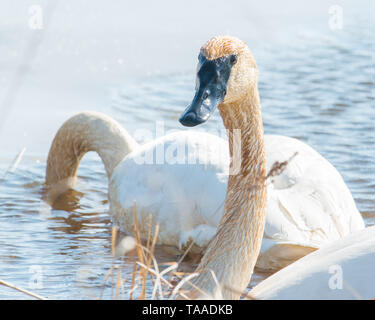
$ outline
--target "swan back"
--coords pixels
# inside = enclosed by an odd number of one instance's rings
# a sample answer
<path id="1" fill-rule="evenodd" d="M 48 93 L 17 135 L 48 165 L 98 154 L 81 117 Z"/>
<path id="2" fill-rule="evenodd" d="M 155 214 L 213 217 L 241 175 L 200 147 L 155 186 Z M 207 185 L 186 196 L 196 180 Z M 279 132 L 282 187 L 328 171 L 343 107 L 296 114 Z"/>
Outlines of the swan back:
<path id="1" fill-rule="evenodd" d="M 153 224 L 160 223 L 160 230 L 158 238 L 159 243 L 172 246 L 177 244 L 181 247 L 185 247 L 192 238 L 199 247 L 205 247 L 215 232 L 218 223 L 222 214 L 227 183 L 229 158 L 226 141 L 214 135 L 193 131 L 180 131 L 166 135 L 141 146 L 126 156 L 116 168 L 113 173 L 109 183 L 109 194 L 114 219 L 126 232 L 132 232 L 132 227 L 134 223 L 134 200 L 137 204 L 139 225 L 145 227 L 144 232 L 139 232 L 143 235 L 147 235 L 147 230 L 149 215 L 152 211 Z M 123 210 L 127 210 L 126 215 Z"/>

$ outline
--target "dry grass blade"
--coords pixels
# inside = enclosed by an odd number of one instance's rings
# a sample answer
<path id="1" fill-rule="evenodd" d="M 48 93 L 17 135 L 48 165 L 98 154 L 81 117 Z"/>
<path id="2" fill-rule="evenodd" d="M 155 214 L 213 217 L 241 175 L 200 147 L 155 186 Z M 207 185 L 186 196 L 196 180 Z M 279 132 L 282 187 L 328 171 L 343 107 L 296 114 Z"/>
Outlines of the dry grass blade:
<path id="1" fill-rule="evenodd" d="M 12 164 L 7 171 L 10 172 L 14 172 L 15 170 L 18 166 L 26 150 L 26 149 L 24 146 L 19 153 L 17 155 Z"/>
<path id="2" fill-rule="evenodd" d="M 158 223 L 155 228 L 155 231 L 153 239 L 151 246 L 152 247 L 147 247 L 148 255 L 149 255 L 147 261 L 147 266 L 149 267 L 151 264 L 152 257 L 154 257 L 154 251 L 157 240 L 158 235 L 159 231 L 159 223 Z"/>
<path id="3" fill-rule="evenodd" d="M 189 251 L 190 251 L 193 246 L 195 242 L 196 241 L 192 240 L 188 247 L 185 251 L 184 253 L 179 260 L 178 263 L 179 265 L 182 262 L 187 255 Z"/>
<path id="4" fill-rule="evenodd" d="M 119 297 L 119 292 L 121 285 L 121 266 L 118 267 L 117 277 L 116 286 L 115 299 L 117 300 Z"/>
<path id="5" fill-rule="evenodd" d="M 160 275 L 162 275 L 162 276 L 172 271 L 173 270 L 174 270 L 178 267 L 178 263 L 174 262 L 168 264 L 170 264 L 170 266 L 161 272 Z"/>
<path id="6" fill-rule="evenodd" d="M 149 270 L 151 263 L 151 261 L 154 257 L 154 251 L 157 240 L 158 235 L 159 231 L 159 223 L 158 223 L 155 228 L 155 231 L 153 239 L 151 246 L 151 248 L 147 247 L 148 251 L 148 255 L 147 264 L 146 263 L 147 269 L 145 270 Z M 144 281 L 146 280 L 147 272 L 144 279 Z M 162 290 L 160 290 L 160 294 L 162 295 Z M 147 284 L 145 282 L 143 283 Z M 157 263 L 156 264 L 157 266 Z M 160 287 L 161 289 L 161 286 Z"/>
<path id="7" fill-rule="evenodd" d="M 153 293 L 153 297 L 155 296 L 157 288 L 159 291 L 159 296 L 162 297 L 163 297 L 163 291 L 160 278 L 158 277 L 156 277 L 156 280 L 154 284 Z M 156 274 L 160 274 L 160 273 L 159 269 L 158 264 L 153 254 L 152 256 L 151 256 L 154 263 L 155 271 L 158 273 Z"/>
<path id="8" fill-rule="evenodd" d="M 152 216 L 150 213 L 149 217 L 148 226 L 148 235 L 146 244 L 146 248 L 150 248 L 151 237 L 152 233 Z"/>
<path id="9" fill-rule="evenodd" d="M 263 188 L 264 187 L 266 182 L 270 177 L 274 177 L 280 175 L 285 170 L 287 166 L 298 154 L 298 152 L 295 152 L 291 157 L 286 160 L 282 162 L 280 162 L 276 161 L 272 166 L 270 170 L 266 176 L 261 176 L 257 177 L 256 182 L 254 185 L 250 185 L 248 188 L 249 191 L 259 188 Z"/>
<path id="10" fill-rule="evenodd" d="M 116 240 L 117 242 L 118 232 L 118 228 L 115 226 L 113 226 L 111 232 L 111 246 L 112 256 L 115 256 Z"/>
<path id="11" fill-rule="evenodd" d="M 104 291 L 105 284 L 109 277 L 111 275 L 114 268 L 113 266 L 112 266 L 107 273 L 104 279 L 103 285 L 102 285 L 100 294 L 99 299 L 103 299 L 102 298 Z"/>
<path id="12" fill-rule="evenodd" d="M 184 286 L 185 283 L 189 283 L 193 288 L 204 294 L 205 294 L 205 292 L 199 288 L 196 287 L 190 280 L 195 277 L 198 276 L 199 273 L 193 273 L 182 279 L 181 280 L 175 287 L 171 293 L 170 295 L 170 299 L 172 299 L 178 295 L 187 300 L 190 300 L 190 298 L 183 292 L 179 290 Z"/>
<path id="13" fill-rule="evenodd" d="M 223 298 L 221 287 L 221 286 L 216 276 L 214 271 L 210 269 L 211 270 L 209 270 L 215 283 L 217 288 L 218 288 L 217 292 L 215 294 L 215 298 L 214 296 L 215 300 L 217 299 L 222 300 Z M 220 296 L 216 296 L 218 293 L 219 295 Z"/>
<path id="14" fill-rule="evenodd" d="M 146 262 L 146 268 L 142 268 L 142 296 L 145 297 L 146 287 L 146 283 L 148 272 L 150 268 L 151 262 L 154 255 L 154 251 L 159 231 L 159 224 L 157 224 L 155 228 L 154 236 L 151 245 L 149 240 L 148 242 L 147 240 L 147 246 L 144 251 L 145 252 L 147 252 L 147 259 L 145 253 L 144 254 Z M 152 225 L 150 222 L 149 227 L 149 239 L 151 238 L 152 230 Z M 152 219 L 150 219 L 151 223 Z"/>
<path id="15" fill-rule="evenodd" d="M 132 288 L 129 293 L 129 299 L 132 300 L 133 298 L 133 292 L 135 291 L 136 285 L 135 283 L 137 271 L 137 265 L 138 264 L 134 263 L 132 275 L 131 288 Z"/>
<path id="16" fill-rule="evenodd" d="M 8 282 L 1 280 L 0 281 L 0 285 L 2 285 L 7 287 L 18 291 L 22 293 L 30 296 L 37 299 L 42 300 L 46 300 L 48 299 L 44 297 L 36 294 L 27 290 L 16 286 Z"/>
<path id="17" fill-rule="evenodd" d="M 270 177 L 277 176 L 281 174 L 286 168 L 289 163 L 298 155 L 298 152 L 295 152 L 290 158 L 285 161 L 281 162 L 276 161 L 273 165 L 266 177 L 267 180 Z"/>
<path id="18" fill-rule="evenodd" d="M 136 242 L 136 249 L 139 264 L 140 268 L 138 269 L 135 263 L 132 275 L 132 288 L 134 287 L 138 271 L 142 281 L 140 297 L 139 295 L 138 299 L 146 299 L 146 287 L 147 278 L 153 256 L 154 251 L 156 244 L 159 231 L 159 224 L 156 225 L 154 235 L 151 242 L 152 228 L 152 217 L 150 216 L 148 225 L 149 229 L 146 249 L 142 244 L 140 235 L 139 231 L 138 220 L 138 215 L 136 201 L 134 201 L 134 222 L 133 231 Z M 133 298 L 132 293 L 129 299 Z"/>
<path id="19" fill-rule="evenodd" d="M 15 171 L 19 164 L 26 150 L 26 149 L 24 146 L 12 162 L 10 166 L 8 168 L 4 173 L 0 181 L 4 180 L 7 175 L 9 172 L 11 173 Z"/>
<path id="20" fill-rule="evenodd" d="M 160 282 L 162 282 L 170 288 L 176 288 L 170 282 L 163 277 L 164 275 L 177 267 L 177 264 L 175 263 L 162 272 L 160 272 L 157 270 L 150 268 L 148 268 L 149 273 L 154 275 L 159 281 Z M 136 263 L 138 264 L 144 268 L 147 268 L 147 266 L 142 264 L 139 262 Z M 188 297 L 182 294 L 184 297 L 184 298 L 188 299 Z M 155 292 L 157 286 L 155 286 L 154 289 Z"/>
<path id="21" fill-rule="evenodd" d="M 138 258 L 143 265 L 144 263 L 144 253 L 143 253 L 141 241 L 139 233 L 138 220 L 138 215 L 136 201 L 134 201 L 134 220 L 133 231 L 136 241 L 136 249 Z M 132 288 L 135 283 L 135 280 L 137 272 L 137 267 L 135 264 L 133 271 L 132 286 Z M 138 299 L 145 299 L 145 285 L 142 285 L 141 294 Z M 143 270 L 140 270 L 140 274 L 143 279 Z"/>
<path id="22" fill-rule="evenodd" d="M 202 299 L 219 300 L 223 299 L 221 288 L 221 287 L 217 278 L 213 270 L 209 269 L 204 269 L 210 273 L 215 283 L 217 288 L 217 292 L 213 295 L 209 294 L 200 288 L 190 281 L 193 278 L 199 274 L 200 273 L 194 273 L 182 279 L 175 288 L 172 293 L 171 296 L 172 297 L 178 294 L 178 295 L 184 298 L 185 300 L 187 296 L 181 291 L 179 291 L 184 285 L 185 282 L 189 284 L 192 288 L 196 290 L 196 292 L 200 293 L 200 296 L 196 296 L 195 292 L 194 295 L 193 299 Z M 188 297 L 189 301 L 192 297 Z"/>
<path id="23" fill-rule="evenodd" d="M 143 264 L 138 261 L 136 263 L 143 268 L 148 270 L 149 272 L 150 273 L 157 277 L 157 278 L 161 280 L 167 285 L 171 287 L 173 287 L 173 285 L 164 278 L 161 275 L 158 271 L 148 267 L 147 266 Z"/>
<path id="24" fill-rule="evenodd" d="M 226 289 L 231 291 L 241 296 L 239 297 L 242 298 L 249 300 L 259 300 L 254 297 L 255 296 L 250 295 L 250 293 L 241 292 L 241 291 L 228 286 L 225 286 Z"/>

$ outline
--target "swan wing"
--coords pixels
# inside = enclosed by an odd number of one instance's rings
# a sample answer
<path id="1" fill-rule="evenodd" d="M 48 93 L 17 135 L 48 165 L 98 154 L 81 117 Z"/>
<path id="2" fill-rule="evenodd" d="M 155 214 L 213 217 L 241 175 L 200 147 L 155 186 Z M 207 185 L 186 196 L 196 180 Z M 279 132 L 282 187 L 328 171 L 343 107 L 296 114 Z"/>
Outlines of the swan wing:
<path id="1" fill-rule="evenodd" d="M 324 158 L 312 148 L 298 140 L 283 136 L 269 135 L 265 137 L 268 171 L 276 161 L 280 162 L 291 159 L 286 168 L 279 176 L 271 177 L 268 187 L 268 195 L 266 223 L 260 258 L 267 260 L 262 264 L 269 264 L 266 252 L 276 246 L 282 245 L 290 251 L 280 250 L 280 254 L 287 260 L 290 259 L 289 263 L 301 256 L 301 246 L 310 252 L 312 248 L 319 248 L 325 244 L 343 237 L 350 233 L 364 228 L 364 223 L 350 192 L 338 171 Z M 302 255 L 309 253 L 302 250 Z M 261 268 L 261 260 L 258 264 Z M 272 255 L 276 254 L 273 249 Z"/>

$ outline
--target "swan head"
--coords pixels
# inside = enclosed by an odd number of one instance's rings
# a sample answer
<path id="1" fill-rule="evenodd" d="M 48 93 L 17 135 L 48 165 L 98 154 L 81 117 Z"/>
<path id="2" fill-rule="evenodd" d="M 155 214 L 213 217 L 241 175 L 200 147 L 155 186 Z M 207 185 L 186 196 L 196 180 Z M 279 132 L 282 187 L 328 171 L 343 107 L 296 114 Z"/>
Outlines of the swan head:
<path id="1" fill-rule="evenodd" d="M 233 103 L 240 100 L 246 95 L 250 88 L 256 85 L 258 72 L 255 60 L 251 52 L 245 42 L 237 38 L 229 36 L 221 36 L 212 38 L 202 46 L 198 57 L 198 61 L 196 82 L 196 91 L 192 102 L 186 109 L 179 120 L 184 126 L 195 126 L 207 121 L 210 116 L 220 104 Z"/>

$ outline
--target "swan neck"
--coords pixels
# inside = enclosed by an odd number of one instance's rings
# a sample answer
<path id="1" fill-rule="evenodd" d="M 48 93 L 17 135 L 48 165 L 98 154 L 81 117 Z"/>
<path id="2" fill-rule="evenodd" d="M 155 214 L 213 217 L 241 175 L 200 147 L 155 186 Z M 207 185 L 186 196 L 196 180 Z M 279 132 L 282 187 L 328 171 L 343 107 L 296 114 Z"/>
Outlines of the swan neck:
<path id="1" fill-rule="evenodd" d="M 234 103 L 218 106 L 224 123 L 228 131 L 231 165 L 223 216 L 218 227 L 216 235 L 210 243 L 204 256 L 197 270 L 199 274 L 194 282 L 197 287 L 202 288 L 211 296 L 227 299 L 238 299 L 250 281 L 251 277 L 260 249 L 265 223 L 266 190 L 263 179 L 266 175 L 266 169 L 262 119 L 258 91 L 255 87 L 242 99 Z M 219 289 L 209 270 L 214 273 L 220 285 Z M 232 133 L 237 129 L 237 135 Z"/>
<path id="2" fill-rule="evenodd" d="M 66 185 L 66 188 L 71 188 L 75 183 L 78 167 L 82 158 L 87 152 L 92 151 L 97 152 L 104 164 L 108 178 L 110 178 L 113 171 L 120 161 L 138 145 L 135 141 L 115 120 L 102 114 L 94 112 L 83 112 L 72 117 L 65 122 L 58 131 L 52 143 L 47 160 L 46 179 L 46 184 L 50 186 L 58 184 Z"/>

